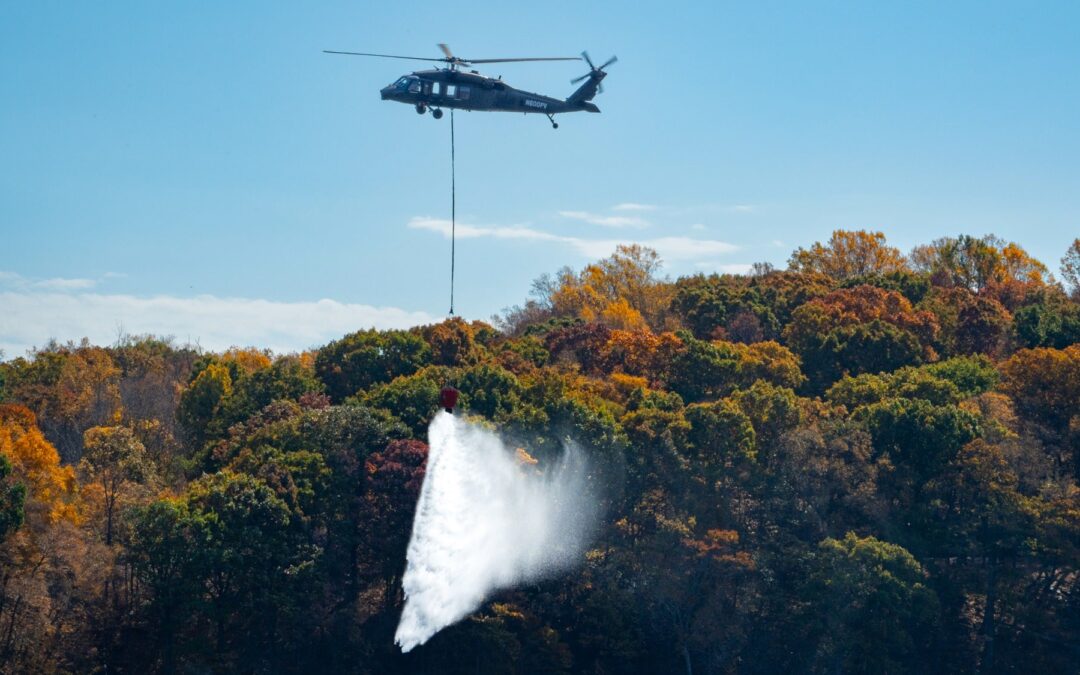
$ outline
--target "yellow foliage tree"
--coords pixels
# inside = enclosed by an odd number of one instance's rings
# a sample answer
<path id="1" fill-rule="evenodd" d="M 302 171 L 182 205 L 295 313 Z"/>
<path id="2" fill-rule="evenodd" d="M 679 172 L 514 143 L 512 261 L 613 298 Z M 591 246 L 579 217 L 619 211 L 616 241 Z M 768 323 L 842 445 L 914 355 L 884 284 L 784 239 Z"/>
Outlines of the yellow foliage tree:
<path id="1" fill-rule="evenodd" d="M 789 259 L 789 267 L 792 271 L 821 273 L 838 280 L 873 274 L 885 274 L 908 269 L 905 259 L 900 250 L 885 244 L 885 234 L 880 232 L 835 230 L 827 244 L 816 243 L 808 249 L 798 248 Z"/>
<path id="2" fill-rule="evenodd" d="M 657 329 L 663 326 L 673 292 L 673 286 L 657 277 L 663 265 L 656 251 L 639 245 L 620 245 L 612 256 L 587 266 L 576 276 L 569 268 L 561 270 L 555 279 L 537 284 L 537 288 L 551 306 L 556 315 L 577 317 L 587 321 L 602 321 L 616 328 L 633 328 L 647 324 Z"/>
<path id="3" fill-rule="evenodd" d="M 54 522 L 64 519 L 74 522 L 78 521 L 77 497 L 75 476 L 71 467 L 60 465 L 60 457 L 55 447 L 45 439 L 38 427 L 35 415 L 24 406 L 12 404 L 0 404 L 0 452 L 10 460 L 16 477 L 24 481 L 28 487 L 28 512 L 32 513 L 34 504 L 39 505 L 49 521 Z"/>
<path id="4" fill-rule="evenodd" d="M 607 305 L 600 314 L 600 320 L 610 327 L 622 330 L 636 330 L 647 329 L 646 323 L 641 313 L 632 307 L 625 298 L 621 297 Z"/>
<path id="5" fill-rule="evenodd" d="M 241 372 L 248 374 L 270 367 L 272 360 L 270 355 L 267 350 L 261 350 L 254 348 L 238 348 L 234 347 L 223 353 L 219 358 L 221 362 L 227 364 L 231 363 L 236 365 Z"/>

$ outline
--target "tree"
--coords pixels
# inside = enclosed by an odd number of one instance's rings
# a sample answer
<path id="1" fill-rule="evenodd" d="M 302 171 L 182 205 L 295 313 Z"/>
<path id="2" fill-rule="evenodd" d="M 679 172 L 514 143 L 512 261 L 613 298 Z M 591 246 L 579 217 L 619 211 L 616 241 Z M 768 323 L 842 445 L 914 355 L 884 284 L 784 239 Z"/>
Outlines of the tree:
<path id="1" fill-rule="evenodd" d="M 181 395 L 177 411 L 177 419 L 198 448 L 207 440 L 222 433 L 224 429 L 210 426 L 233 391 L 233 379 L 228 368 L 222 364 L 211 363 L 197 374 Z"/>
<path id="2" fill-rule="evenodd" d="M 358 400 L 367 406 L 384 410 L 393 415 L 407 425 L 415 436 L 423 437 L 432 418 L 438 410 L 440 389 L 447 381 L 446 369 L 441 368 L 424 369 L 409 376 L 399 377 L 390 382 L 374 386 Z"/>
<path id="3" fill-rule="evenodd" d="M 130 515 L 131 533 L 127 548 L 134 575 L 140 581 L 149 597 L 146 610 L 150 616 L 161 646 L 162 672 L 168 674 L 174 672 L 176 667 L 175 639 L 182 617 L 198 602 L 202 580 L 196 564 L 204 543 L 198 523 L 193 518 L 184 501 L 179 499 L 163 499 L 135 509 Z"/>
<path id="4" fill-rule="evenodd" d="M 1080 238 L 1076 238 L 1072 243 L 1061 260 L 1061 266 L 1060 270 L 1063 278 L 1070 287 L 1074 299 L 1080 297 Z"/>
<path id="5" fill-rule="evenodd" d="M 426 327 L 420 331 L 432 350 L 432 361 L 435 365 L 446 366 L 466 366 L 475 364 L 480 359 L 481 351 L 475 340 L 472 327 L 459 317 L 454 317 L 435 325 Z"/>
<path id="6" fill-rule="evenodd" d="M 1009 342 L 1012 316 L 999 301 L 984 294 L 980 295 L 964 287 L 936 287 L 919 306 L 933 313 L 937 319 L 940 328 L 935 345 L 940 352 L 949 356 L 976 353 L 985 353 L 996 357 L 1004 352 Z"/>
<path id="7" fill-rule="evenodd" d="M 1004 391 L 1012 397 L 1022 418 L 1038 431 L 1043 431 L 1051 445 L 1060 447 L 1063 455 L 1071 455 L 1072 471 L 1075 478 L 1080 481 L 1080 438 L 1076 432 L 1080 427 L 1080 343 L 1061 350 L 1046 348 L 1020 350 L 1002 365 Z"/>
<path id="8" fill-rule="evenodd" d="M 325 385 L 315 377 L 312 366 L 299 356 L 288 355 L 274 359 L 268 366 L 246 373 L 241 373 L 234 379 L 231 395 L 226 396 L 217 412 L 220 419 L 213 420 L 215 428 L 226 429 L 230 426 L 245 419 L 275 401 L 282 400 L 298 400 L 305 395 L 322 393 Z"/>
<path id="9" fill-rule="evenodd" d="M 827 538 L 819 544 L 805 593 L 812 607 L 812 615 L 819 623 L 815 670 L 835 672 L 892 672 L 915 671 L 928 666 L 926 656 L 933 641 L 938 618 L 939 605 L 935 592 L 925 584 L 926 572 L 914 557 L 902 547 L 871 537 L 862 538 L 850 531 L 842 540 Z"/>
<path id="10" fill-rule="evenodd" d="M 876 373 L 936 359 L 936 354 L 931 346 L 937 334 L 938 325 L 934 316 L 928 312 L 916 310 L 904 296 L 897 292 L 866 285 L 850 289 L 842 289 L 805 303 L 793 313 L 791 322 L 783 333 L 789 347 L 800 355 L 812 390 L 819 391 L 846 374 Z"/>
<path id="11" fill-rule="evenodd" d="M 544 338 L 544 344 L 551 356 L 552 362 L 577 362 L 583 371 L 590 372 L 599 366 L 603 348 L 608 343 L 612 331 L 605 324 L 593 323 L 576 323 L 550 331 Z"/>
<path id="12" fill-rule="evenodd" d="M 688 439 L 696 459 L 700 461 L 706 475 L 715 481 L 723 472 L 745 468 L 747 462 L 753 462 L 756 458 L 756 436 L 751 419 L 731 402 L 725 400 L 710 404 L 696 404 L 687 407 L 685 415 L 690 425 Z"/>
<path id="13" fill-rule="evenodd" d="M 431 362 L 432 356 L 431 349 L 421 336 L 407 331 L 385 331 L 367 330 L 350 334 L 318 350 L 315 359 L 315 372 L 324 385 L 333 402 L 339 402 L 376 384 L 388 382 L 399 376 L 410 375 Z"/>
<path id="14" fill-rule="evenodd" d="M 1030 348 L 1039 347 L 1051 347 L 1061 349 L 1080 341 L 1080 303 L 1066 297 L 1061 291 L 1054 289 L 1040 294 L 1030 303 L 1018 309 L 1015 314 L 1013 326 L 1017 337 L 1022 346 Z"/>
<path id="15" fill-rule="evenodd" d="M 85 482 L 96 485 L 101 490 L 102 506 L 105 528 L 105 542 L 107 546 L 113 545 L 114 522 L 119 502 L 131 484 L 141 484 L 153 475 L 152 464 L 147 455 L 143 445 L 127 427 L 93 427 L 84 433 L 84 454 L 79 466 Z"/>
<path id="16" fill-rule="evenodd" d="M 1073 345 L 1063 349 L 1040 348 L 1020 350 L 1002 364 L 1001 369 L 1004 376 L 1003 388 L 1015 401 L 1020 413 L 1060 431 L 1065 431 L 1073 417 L 1080 413 L 1080 345 Z"/>
<path id="17" fill-rule="evenodd" d="M 599 369 L 608 373 L 619 372 L 629 375 L 645 377 L 648 381 L 656 381 L 660 379 L 665 368 L 674 353 L 684 345 L 675 334 L 667 332 L 657 335 L 646 329 L 637 331 L 617 330 L 611 331 L 608 339 L 601 349 Z"/>
<path id="18" fill-rule="evenodd" d="M 739 362 L 738 355 L 732 350 L 725 350 L 712 343 L 696 339 L 686 331 L 680 331 L 677 336 L 683 344 L 682 348 L 676 351 L 670 361 L 666 378 L 668 386 L 689 403 L 711 398 L 717 398 L 732 390 L 737 382 L 736 375 Z"/>
<path id="19" fill-rule="evenodd" d="M 13 475 L 26 484 L 28 497 L 44 508 L 47 519 L 51 522 L 62 520 L 78 521 L 77 489 L 74 473 L 70 466 L 62 466 L 56 448 L 46 440 L 37 426 L 35 415 L 25 407 L 12 404 L 0 404 L 0 453 L 10 461 Z"/>
<path id="20" fill-rule="evenodd" d="M 9 533 L 15 530 L 24 522 L 24 505 L 26 492 L 25 485 L 10 479 L 12 471 L 11 463 L 6 455 L 0 454 L 0 543 L 2 543 Z"/>
<path id="21" fill-rule="evenodd" d="M 809 250 L 798 248 L 789 259 L 789 270 L 797 272 L 812 272 L 824 274 L 836 280 L 844 280 L 854 277 L 877 274 L 882 275 L 904 271 L 908 268 L 900 250 L 885 244 L 885 235 L 880 232 L 835 230 L 826 246 L 816 242 Z"/>
<path id="22" fill-rule="evenodd" d="M 1023 248 L 1014 243 L 1008 243 L 993 235 L 978 238 L 963 234 L 956 238 L 947 237 L 936 240 L 930 245 L 916 247 L 908 258 L 915 269 L 929 274 L 936 286 L 961 287 L 977 292 L 999 285 L 1022 284 L 1044 284 L 1048 275 L 1047 268 L 1040 262 L 1030 257 Z"/>
<path id="23" fill-rule="evenodd" d="M 274 601 L 289 582 L 288 568 L 297 563 L 289 539 L 290 513 L 287 506 L 266 484 L 251 476 L 223 471 L 205 477 L 190 485 L 183 499 L 194 523 L 198 545 L 196 568 L 208 591 L 216 633 L 216 651 L 222 656 L 232 642 L 239 648 L 241 658 L 249 663 L 257 663 L 266 658 L 265 648 L 272 645 L 274 618 L 280 610 Z M 231 633 L 228 627 L 239 623 L 238 630 Z"/>
<path id="24" fill-rule="evenodd" d="M 914 503 L 916 496 L 928 480 L 939 474 L 965 444 L 979 437 L 980 427 L 977 415 L 953 405 L 936 405 L 926 400 L 897 398 L 885 400 L 868 406 L 859 411 L 859 418 L 864 420 L 873 439 L 877 453 L 886 455 L 894 468 L 894 474 L 888 479 L 895 495 L 905 504 Z"/>
<path id="25" fill-rule="evenodd" d="M 414 440 L 397 440 L 389 443 L 384 450 L 372 454 L 367 458 L 365 467 L 368 477 L 368 488 L 366 509 L 367 533 L 367 545 L 375 560 L 384 584 L 384 598 L 387 603 L 391 603 L 394 584 L 405 568 L 405 559 L 415 508 L 424 479 L 428 450 L 426 443 Z"/>
<path id="26" fill-rule="evenodd" d="M 637 329 L 642 327 L 641 320 L 654 329 L 661 330 L 670 300 L 671 287 L 657 277 L 663 265 L 655 250 L 635 245 L 619 245 L 611 256 L 586 267 L 576 276 L 570 269 L 563 269 L 555 279 L 548 279 L 534 285 L 542 303 L 551 306 L 555 315 L 579 318 L 587 322 L 600 321 L 619 329 Z"/>

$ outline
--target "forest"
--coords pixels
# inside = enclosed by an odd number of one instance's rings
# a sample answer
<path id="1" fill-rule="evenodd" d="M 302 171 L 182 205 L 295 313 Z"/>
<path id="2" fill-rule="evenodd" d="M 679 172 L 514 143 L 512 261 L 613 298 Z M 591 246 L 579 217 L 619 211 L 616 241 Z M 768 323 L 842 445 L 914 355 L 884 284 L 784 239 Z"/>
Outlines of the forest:
<path id="1" fill-rule="evenodd" d="M 1080 238 L 1049 268 L 1018 245 L 990 235 L 945 237 L 903 253 L 878 232 L 837 230 L 829 240 L 793 252 L 785 270 L 760 262 L 747 273 L 667 277 L 654 250 L 622 245 L 607 259 L 537 278 L 529 297 L 488 322 L 453 319 L 408 330 L 360 330 L 303 353 L 275 354 L 255 346 L 212 352 L 162 336 L 120 336 L 112 346 L 52 342 L 0 362 L 0 673 L 906 673 L 1077 673 L 1080 661 Z M 404 655 L 392 639 L 403 606 L 401 577 L 440 389 L 448 381 L 461 390 L 460 414 L 487 426 L 545 468 L 569 437 L 585 449 L 602 506 L 601 525 L 575 568 L 553 578 L 496 593 L 477 612 Z"/>

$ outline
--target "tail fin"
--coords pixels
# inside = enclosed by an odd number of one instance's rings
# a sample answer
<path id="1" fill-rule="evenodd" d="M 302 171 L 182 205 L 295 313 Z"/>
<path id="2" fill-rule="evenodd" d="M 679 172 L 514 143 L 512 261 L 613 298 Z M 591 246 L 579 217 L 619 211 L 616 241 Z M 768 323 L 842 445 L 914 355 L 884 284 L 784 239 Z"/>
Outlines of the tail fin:
<path id="1" fill-rule="evenodd" d="M 585 82 L 574 92 L 565 101 L 572 105 L 583 107 L 585 103 L 592 100 L 596 95 L 599 88 L 600 82 L 607 74 L 599 70 L 590 73 Z"/>
<path id="2" fill-rule="evenodd" d="M 586 52 L 582 52 L 583 57 L 590 67 L 590 72 L 572 81 L 572 83 L 582 80 L 586 81 L 566 100 L 567 104 L 593 112 L 599 112 L 598 108 L 590 102 L 599 91 L 603 91 L 601 83 L 607 74 L 604 69 L 618 60 L 614 56 L 598 68 L 593 63 Z"/>

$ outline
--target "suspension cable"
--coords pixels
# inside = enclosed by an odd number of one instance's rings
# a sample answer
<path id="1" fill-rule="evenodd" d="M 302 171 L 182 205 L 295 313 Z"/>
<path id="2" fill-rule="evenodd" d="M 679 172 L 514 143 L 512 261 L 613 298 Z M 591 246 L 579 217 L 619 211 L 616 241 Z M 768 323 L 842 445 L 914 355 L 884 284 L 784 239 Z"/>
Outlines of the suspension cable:
<path id="1" fill-rule="evenodd" d="M 449 315 L 454 316 L 454 286 L 455 268 L 456 224 L 456 183 L 454 123 L 454 109 L 450 108 L 450 115 L 451 145 L 451 171 L 452 185 L 451 194 L 452 198 L 451 203 L 451 260 L 450 283 L 450 306 Z"/>

